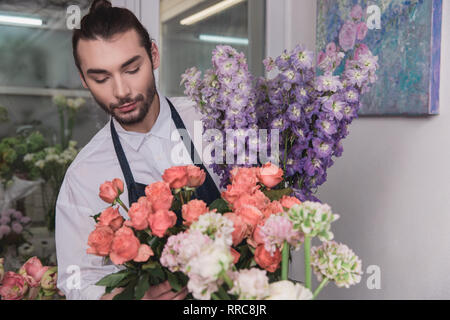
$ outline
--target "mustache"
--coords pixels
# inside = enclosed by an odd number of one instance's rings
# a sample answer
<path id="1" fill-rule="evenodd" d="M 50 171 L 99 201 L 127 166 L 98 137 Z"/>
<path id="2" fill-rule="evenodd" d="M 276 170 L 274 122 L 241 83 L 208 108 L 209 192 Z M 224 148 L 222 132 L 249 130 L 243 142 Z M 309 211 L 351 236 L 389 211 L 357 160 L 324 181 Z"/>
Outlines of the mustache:
<path id="1" fill-rule="evenodd" d="M 144 100 L 144 98 L 142 94 L 139 94 L 135 99 L 127 98 L 119 100 L 119 103 L 117 104 L 111 104 L 110 106 L 110 110 L 112 110 L 120 107 L 125 104 L 130 104 L 139 102 Z"/>

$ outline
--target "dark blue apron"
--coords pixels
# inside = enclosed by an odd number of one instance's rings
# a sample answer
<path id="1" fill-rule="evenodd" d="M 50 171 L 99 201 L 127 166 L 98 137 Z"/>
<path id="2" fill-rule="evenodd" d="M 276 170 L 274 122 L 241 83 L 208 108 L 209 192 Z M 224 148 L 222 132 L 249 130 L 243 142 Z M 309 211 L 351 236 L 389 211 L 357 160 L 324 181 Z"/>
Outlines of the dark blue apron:
<path id="1" fill-rule="evenodd" d="M 135 182 L 134 178 L 120 141 L 112 119 L 110 122 L 112 138 L 117 157 L 119 161 L 125 180 L 127 186 L 129 199 L 129 206 L 138 201 L 140 197 L 145 196 L 145 189 L 147 185 L 145 184 Z M 204 170 L 206 174 L 206 178 L 204 184 L 196 189 L 196 191 L 193 197 L 195 199 L 203 200 L 209 206 L 212 202 L 220 197 L 220 193 L 212 178 L 202 163 L 197 166 Z M 172 103 L 167 99 L 171 112 L 171 116 L 176 126 L 177 130 L 183 129 L 186 130 L 185 126 L 181 118 Z M 195 163 L 194 159 L 200 159 L 191 139 L 187 136 L 183 141 L 187 150 L 192 150 L 190 155 L 193 163 Z M 177 226 L 182 223 L 181 211 L 175 212 L 177 215 Z"/>

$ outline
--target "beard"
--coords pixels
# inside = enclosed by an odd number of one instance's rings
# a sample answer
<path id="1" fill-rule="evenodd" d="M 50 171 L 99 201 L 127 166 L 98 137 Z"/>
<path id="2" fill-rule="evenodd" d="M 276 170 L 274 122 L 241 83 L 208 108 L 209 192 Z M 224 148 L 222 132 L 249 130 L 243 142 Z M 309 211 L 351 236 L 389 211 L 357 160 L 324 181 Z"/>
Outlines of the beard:
<path id="1" fill-rule="evenodd" d="M 157 93 L 155 84 L 152 80 L 146 92 L 146 98 L 142 94 L 138 94 L 134 99 L 130 98 L 125 98 L 120 100 L 118 104 L 111 104 L 109 108 L 104 104 L 100 102 L 94 94 L 92 94 L 94 99 L 106 113 L 112 116 L 116 121 L 122 125 L 132 125 L 140 123 L 144 120 L 148 113 L 152 104 Z M 125 104 L 129 104 L 130 103 L 136 103 L 135 109 L 129 112 L 121 114 L 117 112 L 119 107 Z M 133 116 L 130 116 L 131 113 L 137 113 Z"/>

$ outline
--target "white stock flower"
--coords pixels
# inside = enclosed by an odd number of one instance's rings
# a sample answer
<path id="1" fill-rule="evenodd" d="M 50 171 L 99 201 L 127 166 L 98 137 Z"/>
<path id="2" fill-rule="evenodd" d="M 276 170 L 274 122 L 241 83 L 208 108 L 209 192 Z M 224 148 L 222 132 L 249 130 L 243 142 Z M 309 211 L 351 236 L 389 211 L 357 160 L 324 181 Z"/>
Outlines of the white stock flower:
<path id="1" fill-rule="evenodd" d="M 198 300 L 210 300 L 211 298 L 211 294 L 217 291 L 218 291 L 219 284 L 218 281 L 214 281 L 210 282 L 204 280 L 203 278 L 196 275 L 192 275 L 189 279 L 187 286 L 188 291 L 192 293 L 193 297 Z"/>
<path id="2" fill-rule="evenodd" d="M 234 226 L 233 221 L 223 216 L 222 214 L 213 212 L 209 212 L 200 216 L 198 220 L 192 223 L 189 230 L 198 230 L 204 234 L 208 235 L 210 237 L 214 240 L 221 240 L 228 246 L 232 246 L 232 234 L 234 230 Z"/>
<path id="3" fill-rule="evenodd" d="M 197 275 L 207 282 L 217 281 L 222 272 L 228 271 L 234 261 L 229 247 L 219 240 L 205 245 L 201 247 L 200 252 L 189 261 L 186 269 L 187 269 L 188 276 Z"/>
<path id="4" fill-rule="evenodd" d="M 286 280 L 275 282 L 269 285 L 269 296 L 264 300 L 310 300 L 314 297 L 311 291 L 298 283 L 294 284 L 293 282 Z"/>
<path id="5" fill-rule="evenodd" d="M 266 298 L 269 294 L 269 280 L 266 271 L 254 268 L 252 269 L 244 269 L 240 271 L 234 275 L 233 288 L 228 292 L 232 294 L 238 295 L 240 300 L 260 300 Z"/>

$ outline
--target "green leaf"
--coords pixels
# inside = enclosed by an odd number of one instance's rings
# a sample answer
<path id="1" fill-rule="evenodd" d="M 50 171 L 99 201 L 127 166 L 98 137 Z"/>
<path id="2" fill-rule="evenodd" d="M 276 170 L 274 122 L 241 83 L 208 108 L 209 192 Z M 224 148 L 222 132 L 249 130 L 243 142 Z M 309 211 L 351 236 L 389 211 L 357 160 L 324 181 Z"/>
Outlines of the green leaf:
<path id="1" fill-rule="evenodd" d="M 272 201 L 276 201 L 281 200 L 282 197 L 291 195 L 293 192 L 294 191 L 290 188 L 285 188 L 287 189 L 271 190 L 266 190 L 262 192 Z"/>
<path id="2" fill-rule="evenodd" d="M 101 214 L 101 212 L 96 215 L 92 216 L 91 217 L 96 221 L 94 222 L 98 223 L 98 220 Z"/>
<path id="3" fill-rule="evenodd" d="M 123 270 L 116 273 L 106 276 L 96 283 L 96 285 L 100 286 L 113 287 L 117 287 L 118 284 L 125 278 L 131 274 L 127 270 Z"/>
<path id="4" fill-rule="evenodd" d="M 220 198 L 218 199 L 217 199 L 213 202 L 210 204 L 209 209 L 212 211 L 214 209 L 218 210 L 216 211 L 223 214 L 231 211 L 229 207 L 227 202 L 224 199 Z"/>
<path id="5" fill-rule="evenodd" d="M 150 287 L 149 277 L 149 273 L 145 273 L 140 276 L 136 287 L 135 288 L 135 293 L 134 295 L 137 300 L 141 300 Z"/>
<path id="6" fill-rule="evenodd" d="M 166 274 L 167 274 L 168 281 L 173 289 L 178 292 L 182 289 L 182 286 L 181 286 L 177 277 L 177 276 L 168 270 L 166 270 Z"/>
<path id="7" fill-rule="evenodd" d="M 154 261 L 150 261 L 146 263 L 147 264 L 142 265 L 142 270 L 145 270 L 154 269 L 158 266 L 158 262 Z"/>
<path id="8" fill-rule="evenodd" d="M 114 296 L 113 300 L 132 300 L 134 299 L 134 295 L 136 283 L 136 280 L 129 283 L 122 292 L 115 296 Z"/>

